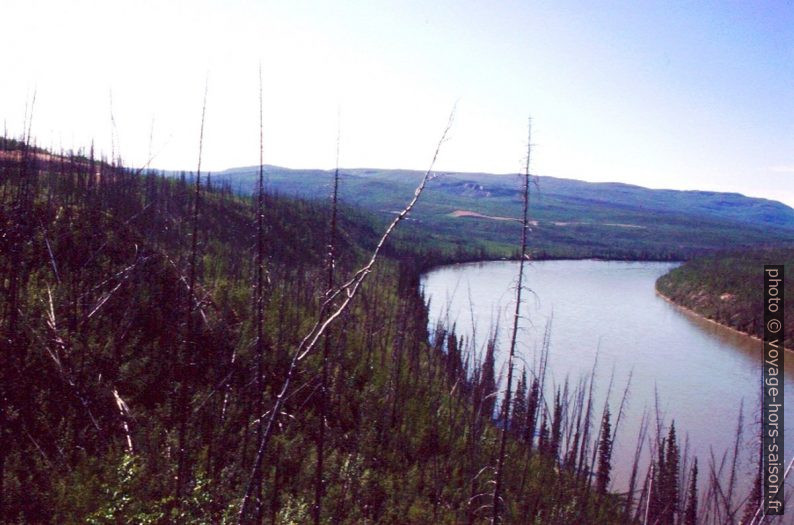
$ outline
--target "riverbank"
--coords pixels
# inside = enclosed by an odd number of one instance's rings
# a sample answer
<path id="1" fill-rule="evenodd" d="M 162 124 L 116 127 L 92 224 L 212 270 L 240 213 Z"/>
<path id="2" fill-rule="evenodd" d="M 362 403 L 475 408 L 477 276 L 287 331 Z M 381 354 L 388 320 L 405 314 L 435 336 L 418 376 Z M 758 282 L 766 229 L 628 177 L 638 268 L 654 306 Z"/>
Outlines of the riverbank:
<path id="1" fill-rule="evenodd" d="M 735 328 L 710 318 L 673 300 L 673 299 L 663 293 L 656 288 L 655 291 L 657 295 L 672 305 L 688 314 L 733 332 L 747 337 L 759 342 L 763 342 L 762 338 L 747 332 L 739 330 Z M 787 347 L 783 346 L 786 351 L 794 353 L 794 348 Z"/>
<path id="2" fill-rule="evenodd" d="M 776 248 L 761 250 L 750 250 L 739 252 L 724 252 L 695 258 L 688 261 L 660 277 L 655 284 L 655 290 L 675 304 L 684 308 L 703 318 L 740 333 L 759 340 L 764 337 L 763 269 L 766 264 L 783 264 L 788 271 L 789 277 L 794 271 L 794 248 Z M 790 278 L 785 280 L 784 286 L 788 299 L 782 306 L 784 316 L 789 319 L 794 318 L 794 302 L 789 299 L 794 296 L 794 282 Z M 794 326 L 788 325 L 780 335 L 782 346 L 790 350 L 794 348 Z"/>

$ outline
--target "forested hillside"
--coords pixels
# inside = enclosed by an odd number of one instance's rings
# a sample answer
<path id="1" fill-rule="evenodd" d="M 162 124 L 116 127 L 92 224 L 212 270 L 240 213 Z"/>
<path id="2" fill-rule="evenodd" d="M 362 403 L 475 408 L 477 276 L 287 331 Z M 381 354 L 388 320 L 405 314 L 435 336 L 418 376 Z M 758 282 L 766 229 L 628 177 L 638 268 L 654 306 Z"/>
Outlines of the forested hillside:
<path id="1" fill-rule="evenodd" d="M 293 354 L 322 312 L 326 289 L 330 208 L 314 202 L 264 196 L 261 339 L 257 337 L 257 222 L 253 204 L 190 174 L 175 180 L 109 165 L 88 155 L 52 156 L 4 139 L 0 191 L 2 322 L 0 441 L 1 517 L 7 523 L 171 523 L 243 522 L 304 523 L 311 520 L 319 486 L 322 523 L 472 523 L 487 517 L 498 428 L 493 421 L 496 389 L 493 350 L 483 364 L 461 349 L 456 339 L 441 332 L 429 342 L 425 306 L 418 292 L 415 254 L 383 260 L 375 266 L 357 298 L 332 327 L 328 341 L 327 396 L 321 396 L 322 354 L 311 353 L 291 375 L 291 388 L 282 390 Z M 509 443 L 511 459 L 504 473 L 504 518 L 517 523 L 534 516 L 556 516 L 567 521 L 614 522 L 623 510 L 619 499 L 606 493 L 609 455 L 603 452 L 601 488 L 591 486 L 588 457 L 595 452 L 593 427 L 564 450 L 561 441 L 561 407 L 541 404 L 535 384 L 531 418 L 519 409 Z M 377 239 L 376 224 L 350 210 L 342 211 L 335 243 L 337 279 L 348 280 Z M 262 448 L 264 425 L 277 399 L 283 400 L 269 442 Z M 554 469 L 567 449 L 569 470 Z M 325 450 L 318 487 L 317 448 Z M 247 493 L 253 503 L 240 513 L 241 503 Z M 328 425 L 319 433 L 322 410 Z"/>
<path id="2" fill-rule="evenodd" d="M 642 423 L 628 491 L 611 493 L 612 448 L 628 391 L 614 412 L 593 397 L 593 377 L 554 387 L 547 385 L 548 338 L 533 368 L 518 367 L 509 413 L 499 408 L 505 393 L 493 343 L 479 353 L 445 326 L 428 333 L 426 307 L 418 289 L 419 270 L 429 264 L 474 255 L 417 237 L 397 236 L 373 258 L 384 224 L 357 210 L 260 192 L 249 200 L 194 173 L 175 178 L 95 160 L 93 153 L 56 155 L 4 138 L 0 144 L 0 307 L 0 520 L 7 523 L 488 523 L 495 516 L 505 523 L 640 523 L 646 515 L 658 523 L 720 523 L 746 505 L 739 494 L 698 502 L 697 466 L 682 448 L 674 425 Z M 728 474 L 712 462 L 713 474 L 700 488 L 714 495 Z M 498 506 L 494 511 L 496 466 L 500 464 Z M 651 446 L 650 464 L 640 460 L 645 446 Z M 745 508 L 754 513 L 758 499 L 751 498 Z"/>
<path id="3" fill-rule="evenodd" d="M 738 249 L 794 243 L 794 210 L 779 202 L 729 193 L 694 191 L 659 190 L 618 183 L 596 183 L 538 175 L 531 189 L 533 255 L 537 258 L 575 258 L 590 257 L 637 260 L 684 260 L 696 255 L 729 248 Z M 429 191 L 412 215 L 413 220 L 404 226 L 419 236 L 435 234 L 451 239 L 476 239 L 487 244 L 491 253 L 513 256 L 515 241 L 520 236 L 521 184 L 518 175 L 444 172 L 432 182 Z M 344 169 L 340 197 L 345 202 L 359 206 L 383 217 L 392 215 L 412 193 L 422 174 L 416 170 Z M 327 195 L 330 173 L 322 170 L 305 170 L 266 166 L 268 185 L 281 194 L 318 198 Z M 218 180 L 228 181 L 237 192 L 249 193 L 256 187 L 257 167 L 226 170 L 214 175 Z"/>
<path id="4" fill-rule="evenodd" d="M 794 249 L 770 249 L 725 253 L 693 259 L 660 278 L 657 282 L 657 289 L 673 301 L 717 322 L 759 338 L 763 337 L 764 306 L 763 302 L 764 284 L 763 265 L 768 264 L 784 264 L 787 277 L 785 284 L 786 301 L 784 307 L 785 319 L 794 319 L 794 290 L 791 277 L 794 273 Z M 794 327 L 790 321 L 785 327 L 784 342 L 786 348 L 794 349 Z"/>

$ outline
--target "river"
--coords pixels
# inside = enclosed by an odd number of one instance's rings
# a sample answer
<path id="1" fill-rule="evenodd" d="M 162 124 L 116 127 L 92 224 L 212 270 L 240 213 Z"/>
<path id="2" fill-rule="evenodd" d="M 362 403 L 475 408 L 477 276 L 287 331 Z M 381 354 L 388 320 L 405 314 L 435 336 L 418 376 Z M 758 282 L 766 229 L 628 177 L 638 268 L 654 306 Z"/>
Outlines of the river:
<path id="1" fill-rule="evenodd" d="M 625 490 L 643 411 L 649 410 L 654 418 L 656 402 L 666 425 L 674 420 L 682 452 L 686 445 L 689 455 L 698 457 L 702 481 L 707 476 L 710 450 L 720 462 L 723 452 L 733 448 L 740 406 L 744 402 L 744 418 L 739 475 L 745 488 L 755 476 L 757 452 L 762 346 L 760 342 L 682 310 L 655 293 L 655 281 L 678 263 L 579 260 L 533 262 L 526 267 L 527 298 L 523 306 L 517 366 L 531 368 L 536 361 L 547 322 L 551 321 L 549 376 L 558 386 L 567 378 L 572 385 L 592 371 L 596 358 L 596 395 L 602 407 L 613 372 L 614 377 L 610 403 L 613 421 L 630 374 L 630 394 L 614 447 L 613 490 Z M 495 261 L 454 265 L 434 269 L 423 276 L 421 284 L 430 306 L 430 327 L 441 321 L 447 326 L 455 326 L 456 333 L 473 341 L 480 351 L 493 326 L 499 325 L 497 367 L 503 369 L 509 345 L 518 261 Z M 785 369 L 786 401 L 791 404 L 794 391 L 794 360 L 789 353 Z M 785 439 L 787 462 L 794 453 L 794 418 L 788 418 Z M 647 468 L 647 450 L 640 468 Z M 785 490 L 794 490 L 790 479 Z"/>

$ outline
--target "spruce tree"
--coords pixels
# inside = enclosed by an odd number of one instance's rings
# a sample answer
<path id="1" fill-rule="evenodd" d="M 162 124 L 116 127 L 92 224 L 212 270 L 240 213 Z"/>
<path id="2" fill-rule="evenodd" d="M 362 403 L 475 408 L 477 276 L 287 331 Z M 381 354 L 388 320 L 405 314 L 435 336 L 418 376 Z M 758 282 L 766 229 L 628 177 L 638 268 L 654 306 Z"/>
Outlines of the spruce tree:
<path id="1" fill-rule="evenodd" d="M 527 412 L 527 407 L 526 370 L 524 369 L 519 379 L 514 397 L 514 401 L 512 413 L 510 421 L 510 430 L 512 435 L 517 438 L 523 437 L 525 433 L 524 428 L 526 424 Z"/>
<path id="2" fill-rule="evenodd" d="M 542 415 L 539 433 L 538 450 L 541 455 L 547 455 L 549 451 L 549 431 L 548 427 L 547 422 L 546 412 L 544 411 Z"/>
<path id="3" fill-rule="evenodd" d="M 481 416 L 489 420 L 493 417 L 494 403 L 495 398 L 493 394 L 496 390 L 495 369 L 495 341 L 491 340 L 487 344 L 485 357 L 483 362 L 479 386 L 479 400 Z"/>
<path id="4" fill-rule="evenodd" d="M 686 508 L 684 514 L 683 520 L 684 525 L 696 525 L 697 521 L 698 502 L 697 485 L 697 477 L 698 473 L 697 458 L 695 458 L 691 473 Z"/>
<path id="5" fill-rule="evenodd" d="M 524 438 L 530 451 L 532 450 L 533 441 L 536 427 L 539 403 L 540 389 L 538 377 L 534 377 L 527 402 L 527 411 L 526 424 L 524 428 Z"/>
<path id="6" fill-rule="evenodd" d="M 667 450 L 665 462 L 664 491 L 664 506 L 662 523 L 668 523 L 673 524 L 678 513 L 680 496 L 678 474 L 678 470 L 680 458 L 679 448 L 677 442 L 674 422 L 673 422 L 668 433 L 667 444 Z"/>
<path id="7" fill-rule="evenodd" d="M 661 517 L 664 507 L 664 497 L 665 491 L 664 489 L 666 468 L 665 470 L 666 448 L 666 441 L 663 437 L 659 445 L 655 467 L 652 472 L 653 476 L 651 489 L 650 491 L 649 510 L 650 522 L 661 522 Z"/>
<path id="8" fill-rule="evenodd" d="M 555 396 L 554 405 L 554 410 L 551 429 L 551 433 L 549 447 L 549 455 L 556 461 L 558 457 L 561 442 L 562 420 L 563 414 L 561 398 L 561 392 L 558 390 Z"/>
<path id="9" fill-rule="evenodd" d="M 601 437 L 599 444 L 598 461 L 598 471 L 596 480 L 596 489 L 599 494 L 606 494 L 610 480 L 612 445 L 610 415 L 609 409 L 607 406 L 602 420 Z"/>

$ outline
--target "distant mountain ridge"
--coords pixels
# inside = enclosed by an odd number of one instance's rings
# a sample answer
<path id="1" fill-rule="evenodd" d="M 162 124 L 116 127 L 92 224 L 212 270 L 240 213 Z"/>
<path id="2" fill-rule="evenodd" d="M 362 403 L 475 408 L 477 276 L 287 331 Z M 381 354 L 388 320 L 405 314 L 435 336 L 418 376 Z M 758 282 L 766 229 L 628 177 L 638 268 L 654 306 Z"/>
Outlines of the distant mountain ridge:
<path id="1" fill-rule="evenodd" d="M 620 182 L 594 182 L 546 176 L 538 176 L 538 186 L 539 198 L 552 195 L 578 201 L 657 210 L 701 214 L 742 221 L 756 221 L 760 223 L 794 228 L 794 209 L 780 202 L 763 198 L 749 197 L 739 193 L 696 190 L 656 189 Z M 435 181 L 446 192 L 485 198 L 493 196 L 519 196 L 517 176 L 471 172 L 440 172 Z M 339 170 L 345 178 L 360 177 L 374 183 L 381 180 L 401 184 L 415 185 L 424 173 L 414 170 L 355 168 Z M 294 169 L 266 164 L 265 171 L 274 190 L 289 189 L 296 191 L 284 178 L 292 176 L 303 182 L 328 180 L 334 170 L 306 169 Z M 219 172 L 215 176 L 232 181 L 249 183 L 248 178 L 258 174 L 258 166 L 231 169 Z M 302 185 L 307 197 L 318 197 L 316 189 Z"/>
<path id="2" fill-rule="evenodd" d="M 687 257 L 693 253 L 720 249 L 794 243 L 794 209 L 780 202 L 733 193 L 648 188 L 619 182 L 595 182 L 540 176 L 532 190 L 531 215 L 534 222 L 533 239 L 537 248 L 561 256 L 604 256 L 654 258 Z M 411 216 L 425 229 L 463 239 L 512 244 L 519 224 L 504 218 L 518 218 L 521 212 L 520 179 L 517 175 L 457 172 L 438 172 Z M 341 170 L 341 200 L 381 214 L 387 214 L 401 208 L 411 195 L 424 172 L 412 170 L 358 168 Z M 333 170 L 295 169 L 266 165 L 267 186 L 271 191 L 313 199 L 328 197 Z M 228 169 L 213 174 L 213 179 L 227 182 L 239 191 L 250 192 L 255 187 L 259 166 Z"/>

